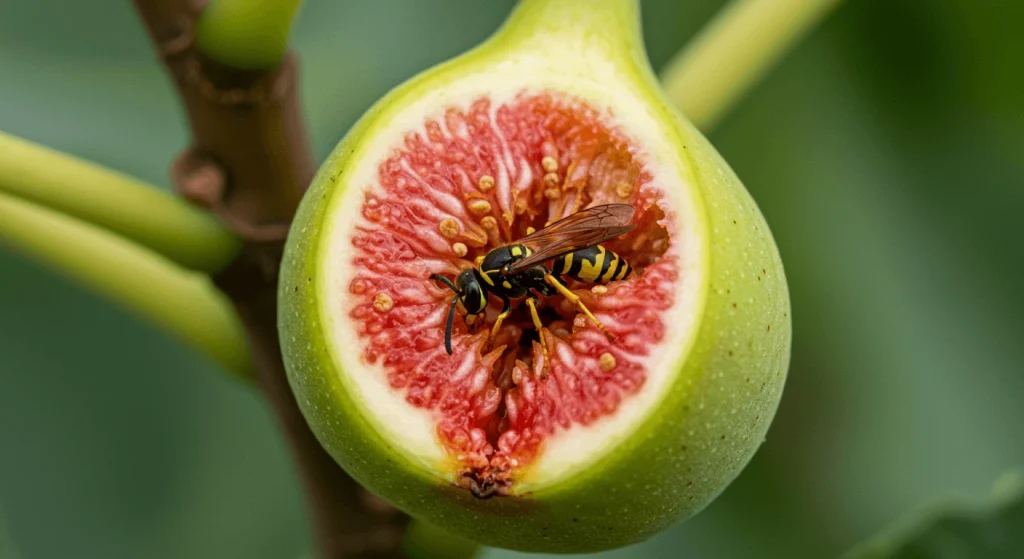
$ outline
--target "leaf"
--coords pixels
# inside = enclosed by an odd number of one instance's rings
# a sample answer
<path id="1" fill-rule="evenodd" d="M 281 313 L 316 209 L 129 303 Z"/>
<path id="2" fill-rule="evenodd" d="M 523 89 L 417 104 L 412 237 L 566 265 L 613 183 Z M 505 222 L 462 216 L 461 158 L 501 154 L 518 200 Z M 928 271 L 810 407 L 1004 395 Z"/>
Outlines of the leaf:
<path id="1" fill-rule="evenodd" d="M 847 553 L 842 559 L 933 559 L 1002 558 L 1019 557 L 1024 550 L 1024 475 L 1017 472 L 1003 476 L 995 485 L 991 502 L 982 505 L 952 504 L 937 505 L 925 511 L 918 517 L 899 523 Z"/>

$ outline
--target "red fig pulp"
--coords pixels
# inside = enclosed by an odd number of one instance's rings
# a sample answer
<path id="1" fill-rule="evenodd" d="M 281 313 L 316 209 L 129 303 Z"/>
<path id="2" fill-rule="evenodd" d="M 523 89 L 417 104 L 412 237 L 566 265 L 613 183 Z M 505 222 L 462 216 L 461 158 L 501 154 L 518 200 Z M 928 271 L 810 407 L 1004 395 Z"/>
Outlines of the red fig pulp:
<path id="1" fill-rule="evenodd" d="M 530 465 L 548 436 L 577 424 L 588 425 L 611 414 L 645 382 L 645 361 L 651 346 L 663 340 L 665 326 L 662 312 L 671 307 L 678 268 L 669 239 L 672 225 L 658 205 L 661 196 L 636 149 L 624 134 L 610 128 L 595 108 L 548 93 L 519 96 L 507 103 L 496 103 L 483 96 L 467 107 L 448 107 L 441 118 L 427 120 L 420 131 L 410 131 L 396 150 L 379 165 L 377 186 L 366 190 L 353 240 L 350 318 L 355 319 L 365 361 L 383 366 L 390 388 L 403 393 L 408 404 L 431 411 L 440 438 L 456 462 L 458 482 L 479 495 L 508 494 L 519 472 Z M 551 361 L 545 372 L 536 332 L 524 304 L 506 321 L 490 346 L 498 348 L 481 356 L 486 333 L 502 303 L 492 296 L 488 323 L 475 335 L 457 320 L 451 357 L 444 351 L 443 330 L 451 293 L 425 279 L 433 272 L 454 276 L 492 249 L 515 241 L 531 231 L 585 207 L 620 202 L 635 206 L 634 231 L 604 244 L 639 269 L 632 277 L 600 288 L 574 281 L 570 285 L 616 338 L 612 343 L 558 294 L 539 303 L 550 334 Z"/>

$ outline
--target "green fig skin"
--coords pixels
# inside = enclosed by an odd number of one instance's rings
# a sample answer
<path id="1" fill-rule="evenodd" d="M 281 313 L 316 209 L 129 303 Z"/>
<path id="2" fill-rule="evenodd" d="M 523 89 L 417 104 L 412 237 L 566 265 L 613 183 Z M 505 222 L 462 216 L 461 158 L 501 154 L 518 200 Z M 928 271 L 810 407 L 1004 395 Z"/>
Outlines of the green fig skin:
<path id="1" fill-rule="evenodd" d="M 780 256 L 763 216 L 733 171 L 704 137 L 664 97 L 643 51 L 636 0 L 523 0 L 502 30 L 478 48 L 409 80 L 380 100 L 353 128 L 321 167 L 294 220 L 283 260 L 279 296 L 280 339 L 291 386 L 310 427 L 337 462 L 360 483 L 409 514 L 486 545 L 527 551 L 572 553 L 600 551 L 639 542 L 702 510 L 737 476 L 763 441 L 780 399 L 789 363 L 791 340 L 790 301 Z M 633 434 L 595 462 L 567 478 L 526 495 L 482 500 L 430 473 L 383 437 L 362 409 L 363 404 L 347 387 L 332 355 L 324 312 L 322 261 L 326 256 L 324 225 L 333 202 L 345 190 L 350 167 L 358 160 L 360 143 L 387 125 L 394 109 L 483 68 L 528 42 L 575 40 L 603 52 L 673 140 L 673 151 L 688 170 L 687 184 L 696 203 L 703 257 L 700 291 L 692 310 L 699 316 L 691 347 L 681 352 L 675 378 Z"/>

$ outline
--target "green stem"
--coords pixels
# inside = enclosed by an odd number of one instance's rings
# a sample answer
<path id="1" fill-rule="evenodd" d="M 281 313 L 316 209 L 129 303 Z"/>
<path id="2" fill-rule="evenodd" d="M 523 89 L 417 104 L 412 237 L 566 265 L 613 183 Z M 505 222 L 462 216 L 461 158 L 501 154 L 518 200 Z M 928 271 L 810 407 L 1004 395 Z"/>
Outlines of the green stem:
<path id="1" fill-rule="evenodd" d="M 211 357 L 232 372 L 245 375 L 251 370 L 244 334 L 232 306 L 205 275 L 185 270 L 164 258 L 119 236 L 57 212 L 0 192 L 0 244 L 26 256 L 66 276 L 157 325 L 183 341 Z"/>
<path id="2" fill-rule="evenodd" d="M 734 0 L 665 66 L 662 80 L 669 96 L 689 119 L 706 132 L 791 48 L 841 0 Z"/>
<path id="3" fill-rule="evenodd" d="M 87 222 L 101 226 L 147 247 L 188 268 L 209 272 L 218 271 L 231 262 L 241 246 L 233 234 L 212 215 L 175 196 L 120 173 L 4 133 L 0 131 L 0 191 L 70 215 Z"/>
<path id="4" fill-rule="evenodd" d="M 581 52 L 603 57 L 624 55 L 633 57 L 645 66 L 646 60 L 640 23 L 640 11 L 639 0 L 520 0 L 499 34 L 510 40 L 526 44 L 540 52 L 549 52 L 553 49 L 573 48 Z"/>
<path id="5" fill-rule="evenodd" d="M 200 51 L 211 58 L 230 67 L 255 70 L 273 68 L 281 62 L 286 52 L 292 24 L 303 0 L 211 0 L 200 15 L 196 29 L 196 44 Z"/>

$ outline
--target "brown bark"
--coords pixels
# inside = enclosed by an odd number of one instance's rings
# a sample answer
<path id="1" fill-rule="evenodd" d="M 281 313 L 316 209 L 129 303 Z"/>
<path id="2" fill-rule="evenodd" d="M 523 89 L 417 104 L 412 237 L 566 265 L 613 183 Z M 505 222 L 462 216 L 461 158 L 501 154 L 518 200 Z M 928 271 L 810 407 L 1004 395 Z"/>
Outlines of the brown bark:
<path id="1" fill-rule="evenodd" d="M 401 536 L 408 518 L 369 495 L 332 460 L 310 431 L 289 389 L 278 343 L 276 319 L 277 274 L 287 227 L 314 172 L 314 164 L 298 101 L 296 59 L 290 54 L 279 67 L 261 71 L 232 69 L 203 56 L 194 46 L 192 29 L 205 0 L 133 0 L 178 91 L 192 130 L 192 144 L 175 161 L 170 172 L 179 193 L 217 213 L 247 244 L 240 257 L 214 278 L 218 286 L 231 298 L 246 328 L 258 381 L 287 438 L 304 485 L 317 544 L 323 557 L 401 557 Z"/>

